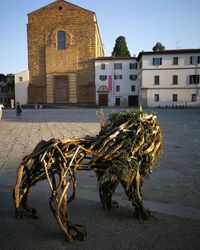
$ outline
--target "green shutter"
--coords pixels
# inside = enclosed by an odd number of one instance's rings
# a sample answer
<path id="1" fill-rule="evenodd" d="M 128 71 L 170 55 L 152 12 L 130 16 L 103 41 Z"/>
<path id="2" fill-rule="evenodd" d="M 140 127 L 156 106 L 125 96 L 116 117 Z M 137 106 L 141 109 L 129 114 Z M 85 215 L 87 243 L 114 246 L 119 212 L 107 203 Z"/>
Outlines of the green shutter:
<path id="1" fill-rule="evenodd" d="M 192 84 L 193 84 L 193 75 L 190 75 L 189 78 L 189 83 Z"/>

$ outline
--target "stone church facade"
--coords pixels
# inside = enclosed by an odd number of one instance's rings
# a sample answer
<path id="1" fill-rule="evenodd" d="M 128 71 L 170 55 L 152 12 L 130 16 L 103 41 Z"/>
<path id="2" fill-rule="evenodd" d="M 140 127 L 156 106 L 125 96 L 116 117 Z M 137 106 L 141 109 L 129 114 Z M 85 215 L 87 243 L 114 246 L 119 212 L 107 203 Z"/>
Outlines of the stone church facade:
<path id="1" fill-rule="evenodd" d="M 95 13 L 62 0 L 58 0 L 50 4 L 28 14 L 28 23 L 27 27 L 28 41 L 28 61 L 29 75 L 28 98 L 28 103 L 45 103 L 49 104 L 64 103 L 95 103 L 95 58 L 104 56 L 104 52 Z"/>

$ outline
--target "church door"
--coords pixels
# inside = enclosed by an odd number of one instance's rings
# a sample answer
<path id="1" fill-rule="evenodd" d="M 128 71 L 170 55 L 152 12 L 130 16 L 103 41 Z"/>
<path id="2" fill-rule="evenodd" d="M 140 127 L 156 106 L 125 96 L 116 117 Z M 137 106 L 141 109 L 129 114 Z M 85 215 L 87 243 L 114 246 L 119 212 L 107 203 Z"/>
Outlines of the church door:
<path id="1" fill-rule="evenodd" d="M 69 101 L 69 90 L 68 77 L 66 76 L 57 76 L 55 77 L 54 90 L 54 102 L 57 103 L 68 103 Z"/>

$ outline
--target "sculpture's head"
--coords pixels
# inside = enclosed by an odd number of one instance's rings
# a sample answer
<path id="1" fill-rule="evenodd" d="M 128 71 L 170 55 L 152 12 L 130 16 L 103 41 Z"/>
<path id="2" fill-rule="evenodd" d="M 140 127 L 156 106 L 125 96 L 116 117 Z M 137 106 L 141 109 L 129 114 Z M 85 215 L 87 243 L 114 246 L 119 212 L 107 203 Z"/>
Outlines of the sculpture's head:
<path id="1" fill-rule="evenodd" d="M 163 135 L 159 124 L 155 115 L 151 113 L 146 113 L 141 109 L 138 110 L 129 110 L 121 112 L 115 113 L 111 113 L 105 125 L 101 130 L 99 136 L 101 138 L 103 138 L 102 143 L 98 144 L 98 151 L 100 155 L 101 160 L 108 161 L 117 162 L 116 166 L 117 165 L 121 164 L 124 170 L 126 164 L 128 169 L 132 169 L 134 171 L 139 171 L 141 175 L 145 176 L 147 174 L 152 171 L 155 165 L 156 161 L 161 155 L 163 151 Z"/>

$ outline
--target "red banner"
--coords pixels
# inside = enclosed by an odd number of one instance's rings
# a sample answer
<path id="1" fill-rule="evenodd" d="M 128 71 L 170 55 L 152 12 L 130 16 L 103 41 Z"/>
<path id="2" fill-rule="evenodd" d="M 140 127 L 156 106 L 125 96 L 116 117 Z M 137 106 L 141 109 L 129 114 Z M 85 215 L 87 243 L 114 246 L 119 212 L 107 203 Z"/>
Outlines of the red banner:
<path id="1" fill-rule="evenodd" d="M 109 75 L 108 78 L 108 90 L 111 91 L 112 91 L 112 75 Z"/>

